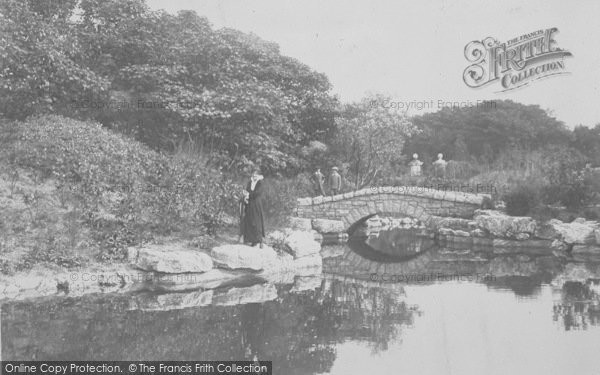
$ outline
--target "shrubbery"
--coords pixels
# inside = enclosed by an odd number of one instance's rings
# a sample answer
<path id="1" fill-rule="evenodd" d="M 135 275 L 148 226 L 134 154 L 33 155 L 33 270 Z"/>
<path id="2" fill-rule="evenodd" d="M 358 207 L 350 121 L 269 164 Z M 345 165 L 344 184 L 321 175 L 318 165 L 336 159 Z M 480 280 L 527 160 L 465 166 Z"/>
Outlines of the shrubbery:
<path id="1" fill-rule="evenodd" d="M 265 192 L 264 201 L 266 218 L 268 226 L 275 227 L 285 225 L 284 221 L 288 216 L 292 215 L 293 211 L 296 205 L 296 199 L 300 197 L 305 197 L 312 196 L 312 184 L 308 175 L 304 174 L 300 174 L 294 178 L 283 179 L 265 178 Z"/>
<path id="2" fill-rule="evenodd" d="M 78 121 L 58 116 L 34 117 L 23 123 L 3 124 L 0 128 L 0 158 L 9 162 L 3 167 L 13 171 L 24 170 L 30 172 L 40 181 L 53 181 L 55 187 L 49 200 L 59 202 L 61 219 L 59 225 L 46 222 L 37 225 L 45 228 L 47 232 L 24 262 L 46 261 L 63 265 L 77 265 L 81 260 L 74 256 L 68 260 L 69 251 L 74 254 L 76 245 L 99 248 L 97 256 L 102 260 L 123 259 L 127 247 L 147 240 L 156 235 L 167 235 L 174 232 L 193 231 L 198 234 L 207 233 L 213 234 L 223 220 L 225 212 L 233 212 L 236 200 L 234 194 L 241 189 L 225 176 L 190 157 L 168 155 L 156 152 L 136 141 L 103 128 L 99 124 Z M 22 192 L 22 200 L 28 208 L 19 214 L 31 222 L 43 213 L 46 217 L 58 215 L 58 206 L 41 212 L 36 194 Z M 95 244 L 66 240 L 74 231 L 81 230 L 81 225 L 88 229 Z"/>
<path id="3" fill-rule="evenodd" d="M 513 216 L 523 216 L 527 215 L 540 203 L 539 198 L 539 192 L 534 186 L 524 184 L 523 185 L 519 185 L 503 197 L 506 204 L 506 214 Z"/>

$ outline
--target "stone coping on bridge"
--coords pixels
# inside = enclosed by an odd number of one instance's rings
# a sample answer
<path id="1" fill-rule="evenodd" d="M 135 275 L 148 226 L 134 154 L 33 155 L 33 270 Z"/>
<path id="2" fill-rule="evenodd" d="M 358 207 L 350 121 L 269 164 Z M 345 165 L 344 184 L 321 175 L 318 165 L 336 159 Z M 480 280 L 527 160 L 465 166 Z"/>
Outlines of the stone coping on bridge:
<path id="1" fill-rule="evenodd" d="M 389 186 L 385 187 L 374 187 L 366 188 L 356 191 L 349 192 L 332 196 L 322 196 L 302 198 L 297 199 L 298 206 L 308 206 L 331 202 L 340 201 L 351 199 L 355 197 L 384 194 L 394 194 L 413 197 L 419 197 L 460 203 L 464 203 L 476 205 L 480 205 L 486 200 L 491 200 L 491 194 L 480 194 L 460 192 L 445 190 L 438 190 L 426 187 L 410 186 Z"/>

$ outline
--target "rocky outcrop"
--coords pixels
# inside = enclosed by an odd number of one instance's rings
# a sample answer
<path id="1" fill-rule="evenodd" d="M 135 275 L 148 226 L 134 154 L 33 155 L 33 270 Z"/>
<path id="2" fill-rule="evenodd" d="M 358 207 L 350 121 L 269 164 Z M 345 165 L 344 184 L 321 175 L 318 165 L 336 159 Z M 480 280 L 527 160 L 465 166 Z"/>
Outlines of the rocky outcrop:
<path id="1" fill-rule="evenodd" d="M 138 250 L 133 263 L 135 267 L 147 271 L 152 271 L 164 273 L 199 273 L 208 271 L 213 268 L 213 259 L 207 254 L 199 251 L 178 249 L 176 250 L 171 250 L 163 248 L 144 248 Z"/>
<path id="2" fill-rule="evenodd" d="M 219 267 L 232 270 L 239 269 L 246 269 L 258 271 L 271 266 L 277 259 L 277 253 L 271 247 L 264 245 L 263 248 L 255 247 L 239 244 L 232 244 L 228 245 L 224 245 L 213 248 L 210 254 L 215 264 Z"/>
<path id="3" fill-rule="evenodd" d="M 540 236 L 549 237 L 554 239 L 558 239 L 568 244 L 593 244 L 597 241 L 594 233 L 598 226 L 598 222 L 589 222 L 584 220 L 574 221 L 570 223 L 565 223 L 557 219 L 553 219 L 542 226 L 543 230 L 538 231 L 536 235 Z"/>
<path id="4" fill-rule="evenodd" d="M 19 300 L 46 296 L 59 295 L 79 296 L 92 293 L 126 292 L 142 290 L 152 274 L 138 270 L 123 264 L 105 265 L 102 269 L 95 267 L 78 270 L 55 270 L 38 268 L 11 276 L 0 276 L 0 300 L 6 299 Z"/>
<path id="5" fill-rule="evenodd" d="M 501 212 L 493 210 L 476 210 L 474 220 L 479 228 L 484 230 L 496 237 L 515 238 L 522 233 L 530 235 L 535 233 L 537 226 L 536 221 L 530 217 L 523 217 L 509 216 Z"/>
<path id="6" fill-rule="evenodd" d="M 307 231 L 291 230 L 269 234 L 268 240 L 286 250 L 278 253 L 271 247 L 264 245 L 263 248 L 237 244 L 217 246 L 208 254 L 176 244 L 128 249 L 128 259 L 131 264 L 116 264 L 99 266 L 73 271 L 41 269 L 10 276 L 0 276 L 0 299 L 23 299 L 64 294 L 76 296 L 92 293 L 141 291 L 186 292 L 200 289 L 209 290 L 227 286 L 257 284 L 268 282 L 293 284 L 294 277 L 319 275 L 322 271 L 321 244 L 315 240 L 316 231 L 311 229 Z M 145 309 L 163 309 L 166 305 L 199 306 L 207 303 L 208 295 L 193 295 L 186 297 L 179 296 L 162 297 L 143 307 Z"/>
<path id="7" fill-rule="evenodd" d="M 471 220 L 461 218 L 445 217 L 433 216 L 427 225 L 432 229 L 448 228 L 453 229 L 474 229 L 475 227 L 471 228 L 475 223 Z"/>

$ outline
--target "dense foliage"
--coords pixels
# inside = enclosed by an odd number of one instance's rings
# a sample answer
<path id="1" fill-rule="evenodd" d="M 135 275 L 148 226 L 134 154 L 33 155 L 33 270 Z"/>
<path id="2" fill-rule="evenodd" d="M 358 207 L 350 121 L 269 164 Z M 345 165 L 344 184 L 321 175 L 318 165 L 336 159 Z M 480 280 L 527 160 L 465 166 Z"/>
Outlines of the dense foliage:
<path id="1" fill-rule="evenodd" d="M 77 226 L 83 225 L 100 247 L 100 258 L 123 258 L 127 247 L 152 236 L 183 231 L 212 234 L 233 211 L 240 188 L 220 172 L 206 167 L 192 155 L 169 155 L 156 152 L 138 142 L 103 128 L 99 124 L 79 121 L 54 115 L 30 118 L 27 122 L 5 123 L 0 128 L 0 158 L 8 161 L 6 175 L 15 175 L 15 184 L 20 180 L 19 171 L 31 172 L 35 177 L 33 192 L 15 189 L 14 196 L 24 203 L 25 208 L 12 217 L 27 219 L 26 227 L 44 227 L 53 240 L 35 249 L 36 259 L 45 259 L 51 256 L 38 249 L 42 247 L 62 254 L 64 250 L 48 247 L 56 244 L 56 239 L 69 235 L 68 231 L 78 231 Z M 46 220 L 48 215 L 64 215 L 63 225 L 52 228 Z M 43 181 L 51 181 L 53 187 L 45 190 L 48 197 L 41 197 Z M 41 205 L 40 201 L 60 203 L 60 207 L 53 207 L 49 204 Z M 75 246 L 74 240 L 64 246 Z M 5 206 L 7 216 L 10 210 Z"/>
<path id="2" fill-rule="evenodd" d="M 244 169 L 258 165 L 270 172 L 293 173 L 304 167 L 300 149 L 312 140 L 325 138 L 333 132 L 336 101 L 329 93 L 330 85 L 327 78 L 294 59 L 280 55 L 277 44 L 264 41 L 255 36 L 228 29 L 214 30 L 206 19 L 190 11 L 183 11 L 175 15 L 152 11 L 140 0 L 87 0 L 63 2 L 49 2 L 43 7 L 32 1 L 5 0 L 0 4 L 0 17 L 5 37 L 1 39 L 2 74 L 4 79 L 0 88 L 0 111 L 14 119 L 37 113 L 60 113 L 85 119 L 90 118 L 133 135 L 153 148 L 166 149 L 182 140 L 200 141 L 208 152 L 223 165 Z"/>
<path id="3" fill-rule="evenodd" d="M 407 140 L 406 152 L 411 153 L 415 152 L 431 158 L 441 152 L 449 159 L 462 160 L 474 160 L 486 162 L 494 162 L 503 151 L 514 149 L 534 150 L 550 144 L 567 144 L 569 140 L 569 132 L 563 123 L 551 117 L 537 105 L 525 105 L 506 100 L 500 100 L 489 106 L 475 106 L 451 108 L 444 108 L 437 112 L 415 117 L 413 121 L 422 132 Z"/>

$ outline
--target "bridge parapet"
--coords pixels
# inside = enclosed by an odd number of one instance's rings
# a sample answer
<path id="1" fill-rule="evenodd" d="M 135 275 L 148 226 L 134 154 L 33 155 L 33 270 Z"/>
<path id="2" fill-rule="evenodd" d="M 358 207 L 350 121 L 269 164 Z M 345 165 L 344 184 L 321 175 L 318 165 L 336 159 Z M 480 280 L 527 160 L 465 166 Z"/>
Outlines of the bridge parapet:
<path id="1" fill-rule="evenodd" d="M 428 221 L 432 215 L 471 218 L 475 210 L 481 208 L 484 202 L 491 199 L 490 194 L 478 194 L 430 189 L 431 188 L 404 186 L 394 187 L 374 187 L 332 196 L 323 196 L 311 198 L 298 198 L 296 216 L 313 219 L 324 218 L 344 221 L 347 229 L 357 221 L 367 216 L 375 214 L 388 214 L 392 216 L 407 216 L 414 217 L 424 222 Z"/>

